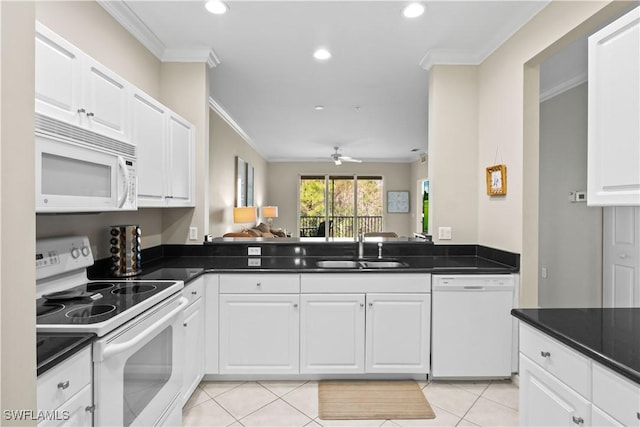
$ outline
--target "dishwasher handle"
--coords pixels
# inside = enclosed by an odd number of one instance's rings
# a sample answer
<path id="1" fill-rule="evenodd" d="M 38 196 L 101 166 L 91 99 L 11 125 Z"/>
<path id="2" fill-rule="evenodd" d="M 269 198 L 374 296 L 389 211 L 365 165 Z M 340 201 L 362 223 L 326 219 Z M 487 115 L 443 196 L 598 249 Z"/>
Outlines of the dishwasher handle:
<path id="1" fill-rule="evenodd" d="M 506 283 L 504 284 L 478 284 L 474 285 L 452 284 L 434 284 L 431 291 L 438 292 L 514 292 L 514 285 Z"/>

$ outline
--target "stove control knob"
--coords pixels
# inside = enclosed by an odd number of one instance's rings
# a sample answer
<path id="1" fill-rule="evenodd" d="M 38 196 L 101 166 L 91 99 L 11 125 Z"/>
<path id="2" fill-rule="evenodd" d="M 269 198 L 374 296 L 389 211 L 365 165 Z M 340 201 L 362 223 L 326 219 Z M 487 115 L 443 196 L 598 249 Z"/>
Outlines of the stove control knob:
<path id="1" fill-rule="evenodd" d="M 88 246 L 85 246 L 81 248 L 82 255 L 86 257 L 90 255 L 90 250 Z"/>
<path id="2" fill-rule="evenodd" d="M 72 258 L 76 259 L 80 256 L 80 252 L 77 248 L 73 248 L 71 251 L 71 254 Z"/>

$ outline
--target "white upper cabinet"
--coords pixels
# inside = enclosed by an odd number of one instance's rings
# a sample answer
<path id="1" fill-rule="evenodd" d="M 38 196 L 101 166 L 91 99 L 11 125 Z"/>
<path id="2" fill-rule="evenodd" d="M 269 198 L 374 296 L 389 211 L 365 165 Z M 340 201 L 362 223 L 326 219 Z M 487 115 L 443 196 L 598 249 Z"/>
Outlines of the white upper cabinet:
<path id="1" fill-rule="evenodd" d="M 37 23 L 36 27 L 35 70 L 35 103 L 37 112 L 79 127 L 85 128 L 120 141 L 129 142 L 127 123 L 130 85 L 123 79 L 85 54 L 79 49 L 42 25 Z"/>
<path id="2" fill-rule="evenodd" d="M 195 138 L 194 126 L 169 109 L 141 91 L 135 90 L 132 97 L 131 131 L 133 142 L 137 145 L 138 155 L 138 207 L 183 207 L 194 206 L 194 194 L 195 172 L 194 168 Z"/>
<path id="3" fill-rule="evenodd" d="M 195 133 L 192 125 L 188 122 L 171 111 L 168 118 L 168 145 L 167 150 L 168 156 L 166 168 L 169 179 L 168 183 L 167 196 L 170 200 L 169 204 L 173 206 L 193 206 L 194 182 Z"/>
<path id="4" fill-rule="evenodd" d="M 595 206 L 640 206 L 640 8 L 636 8 L 596 33 L 589 38 L 588 78 L 589 82 L 588 109 L 588 204 Z"/>

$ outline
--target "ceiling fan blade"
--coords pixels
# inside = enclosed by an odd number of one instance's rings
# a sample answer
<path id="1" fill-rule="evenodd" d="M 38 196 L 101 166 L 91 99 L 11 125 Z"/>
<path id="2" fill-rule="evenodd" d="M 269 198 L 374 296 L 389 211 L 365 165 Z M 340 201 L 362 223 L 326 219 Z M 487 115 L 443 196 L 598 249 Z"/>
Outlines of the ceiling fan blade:
<path id="1" fill-rule="evenodd" d="M 351 162 L 360 163 L 362 162 L 362 160 L 356 159 L 354 159 L 348 156 L 340 156 L 340 160 L 347 162 Z"/>

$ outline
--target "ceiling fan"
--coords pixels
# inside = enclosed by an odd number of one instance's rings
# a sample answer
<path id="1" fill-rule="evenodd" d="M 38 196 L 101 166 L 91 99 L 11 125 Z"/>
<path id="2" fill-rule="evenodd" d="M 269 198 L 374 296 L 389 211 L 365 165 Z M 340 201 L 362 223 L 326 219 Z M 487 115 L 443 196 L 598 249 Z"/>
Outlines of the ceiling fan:
<path id="1" fill-rule="evenodd" d="M 331 156 L 332 159 L 336 165 L 341 165 L 343 161 L 346 162 L 362 163 L 362 160 L 352 158 L 348 156 L 344 156 L 339 153 L 339 147 L 335 146 L 337 147 L 334 147 L 335 152 Z"/>

